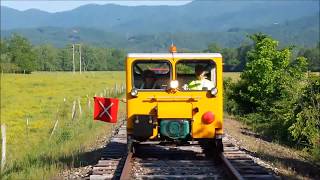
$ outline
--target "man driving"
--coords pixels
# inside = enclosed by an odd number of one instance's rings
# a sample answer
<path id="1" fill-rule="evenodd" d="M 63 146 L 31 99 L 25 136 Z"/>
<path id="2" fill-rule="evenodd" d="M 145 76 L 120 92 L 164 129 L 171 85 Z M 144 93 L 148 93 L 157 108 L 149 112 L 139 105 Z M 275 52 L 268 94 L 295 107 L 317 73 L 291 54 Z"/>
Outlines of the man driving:
<path id="1" fill-rule="evenodd" d="M 195 68 L 195 72 L 196 80 L 191 81 L 187 86 L 187 89 L 190 90 L 211 90 L 214 86 L 213 82 L 207 79 L 206 74 L 208 72 L 206 72 L 204 67 L 200 65 L 196 65 Z"/>

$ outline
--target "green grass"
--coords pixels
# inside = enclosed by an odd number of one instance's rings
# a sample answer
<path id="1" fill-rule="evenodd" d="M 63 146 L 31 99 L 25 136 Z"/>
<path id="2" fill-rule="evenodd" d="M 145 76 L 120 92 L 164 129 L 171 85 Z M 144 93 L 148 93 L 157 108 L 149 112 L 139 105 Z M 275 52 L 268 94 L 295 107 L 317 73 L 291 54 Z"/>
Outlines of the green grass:
<path id="1" fill-rule="evenodd" d="M 236 81 L 240 80 L 240 72 L 223 72 L 223 78 L 225 79 L 226 78 L 230 78 L 234 81 Z"/>
<path id="2" fill-rule="evenodd" d="M 79 155 L 86 151 L 94 144 L 97 137 L 104 135 L 111 130 L 112 125 L 92 120 L 92 110 L 93 96 L 102 94 L 106 95 L 106 87 L 110 90 L 117 84 L 119 88 L 124 82 L 125 77 L 123 72 L 88 72 L 81 74 L 76 74 L 64 72 L 53 72 L 49 73 L 41 72 L 37 72 L 29 75 L 15 74 L 3 74 L 1 77 L 1 124 L 5 124 L 7 128 L 7 156 L 6 166 L 0 178 L 7 179 L 47 179 L 54 176 L 63 168 L 72 166 L 76 163 L 79 163 Z M 76 110 L 77 108 L 76 118 L 72 121 L 71 116 L 73 102 L 79 99 L 82 109 L 82 114 L 80 115 L 77 102 Z M 58 119 L 58 125 L 56 130 L 50 139 L 50 135 L 57 119 Z M 124 112 L 124 105 L 120 106 L 120 114 Z M 108 93 L 107 96 L 118 96 L 114 92 L 113 94 Z M 89 98 L 91 102 L 91 108 L 88 107 Z M 27 117 L 29 121 L 28 129 L 26 123 Z"/>

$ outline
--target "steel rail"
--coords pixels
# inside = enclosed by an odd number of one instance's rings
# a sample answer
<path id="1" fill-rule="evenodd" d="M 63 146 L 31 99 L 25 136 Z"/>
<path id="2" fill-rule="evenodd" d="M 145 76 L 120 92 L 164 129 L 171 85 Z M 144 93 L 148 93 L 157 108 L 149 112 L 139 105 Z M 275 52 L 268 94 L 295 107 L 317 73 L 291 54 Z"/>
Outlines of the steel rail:
<path id="1" fill-rule="evenodd" d="M 133 153 L 131 152 L 130 151 L 127 155 L 125 163 L 121 173 L 120 180 L 129 180 L 131 175 L 132 163 L 132 161 L 131 163 Z"/>
<path id="2" fill-rule="evenodd" d="M 244 180 L 244 179 L 240 174 L 229 161 L 224 155 L 225 154 L 221 153 L 220 154 L 219 156 L 223 163 L 230 176 L 230 178 L 237 180 Z"/>

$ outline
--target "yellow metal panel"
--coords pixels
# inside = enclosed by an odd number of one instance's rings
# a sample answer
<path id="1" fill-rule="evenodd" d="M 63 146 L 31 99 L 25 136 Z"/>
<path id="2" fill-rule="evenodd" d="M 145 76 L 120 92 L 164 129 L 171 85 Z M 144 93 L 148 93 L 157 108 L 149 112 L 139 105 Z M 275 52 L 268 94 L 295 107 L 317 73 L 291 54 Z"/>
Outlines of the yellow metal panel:
<path id="1" fill-rule="evenodd" d="M 156 123 L 156 125 L 153 129 L 153 135 L 149 138 L 152 139 L 153 139 L 157 138 L 158 134 L 158 123 Z"/>
<path id="2" fill-rule="evenodd" d="M 131 97 L 129 93 L 130 93 L 132 85 L 132 68 L 131 70 L 132 62 L 136 59 L 143 59 L 148 61 L 152 59 L 148 58 L 128 58 L 126 63 L 127 83 L 126 81 L 127 89 L 127 114 L 128 122 L 127 126 L 129 135 L 132 129 L 132 121 L 135 114 L 149 114 L 155 115 L 159 118 L 181 118 L 192 119 L 192 138 L 213 138 L 217 134 L 223 134 L 223 90 L 222 81 L 223 83 L 222 74 L 222 57 L 209 58 L 197 57 L 191 59 L 205 60 L 212 59 L 216 64 L 216 77 L 218 93 L 216 97 L 209 97 L 206 92 L 195 91 L 189 92 L 178 91 L 174 94 L 163 91 L 146 92 L 140 91 L 138 97 Z M 208 125 L 204 124 L 201 119 L 203 114 L 208 111 L 212 111 L 215 116 L 215 121 Z M 175 72 L 175 65 L 177 61 L 184 58 L 170 58 L 166 57 L 165 59 L 169 60 L 172 64 L 173 80 L 176 79 Z M 154 129 L 153 135 L 150 139 L 156 138 L 158 133 L 157 129 Z M 198 108 L 199 112 L 192 114 L 192 108 Z"/>
<path id="3" fill-rule="evenodd" d="M 192 105 L 191 103 L 183 102 L 159 102 L 158 105 L 158 118 L 186 118 L 191 119 L 192 117 Z"/>

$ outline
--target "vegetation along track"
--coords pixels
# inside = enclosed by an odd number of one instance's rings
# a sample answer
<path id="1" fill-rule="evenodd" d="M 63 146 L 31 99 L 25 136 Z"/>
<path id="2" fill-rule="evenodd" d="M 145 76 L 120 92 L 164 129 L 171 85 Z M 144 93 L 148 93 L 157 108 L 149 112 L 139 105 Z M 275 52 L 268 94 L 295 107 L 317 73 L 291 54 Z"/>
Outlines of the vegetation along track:
<path id="1" fill-rule="evenodd" d="M 252 158 L 242 151 L 241 151 L 227 140 L 224 140 L 224 153 L 221 153 L 217 158 L 213 158 L 203 152 L 203 150 L 198 144 L 178 146 L 161 146 L 157 144 L 145 144 L 137 146 L 135 155 L 131 153 L 126 153 L 126 126 L 122 125 L 111 139 L 105 151 L 102 153 L 101 158 L 93 168 L 93 172 L 89 179 L 95 180 L 110 179 L 275 179 L 276 177 L 261 166 L 254 162 Z"/>

